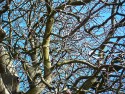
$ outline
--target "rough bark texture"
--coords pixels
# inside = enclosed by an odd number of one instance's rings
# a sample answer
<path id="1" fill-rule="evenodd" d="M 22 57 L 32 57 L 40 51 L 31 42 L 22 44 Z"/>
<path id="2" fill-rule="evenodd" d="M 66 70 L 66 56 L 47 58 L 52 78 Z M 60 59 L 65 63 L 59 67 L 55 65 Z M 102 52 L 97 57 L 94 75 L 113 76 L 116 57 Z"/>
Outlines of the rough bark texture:
<path id="1" fill-rule="evenodd" d="M 13 93 L 13 94 L 18 92 L 19 88 L 19 84 L 18 77 L 16 73 L 16 70 L 14 69 L 13 62 L 12 62 L 10 57 L 8 53 L 4 47 L 3 44 L 0 43 L 0 90 L 1 94 L 9 94 Z M 0 42 L 2 42 L 5 36 L 5 33 L 1 28 L 0 33 Z"/>

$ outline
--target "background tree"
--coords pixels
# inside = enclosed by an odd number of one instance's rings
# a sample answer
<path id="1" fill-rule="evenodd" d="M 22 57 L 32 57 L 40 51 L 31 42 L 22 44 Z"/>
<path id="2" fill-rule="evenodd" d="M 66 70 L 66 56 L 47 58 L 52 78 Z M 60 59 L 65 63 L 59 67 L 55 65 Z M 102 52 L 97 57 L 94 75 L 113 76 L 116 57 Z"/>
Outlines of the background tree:
<path id="1" fill-rule="evenodd" d="M 16 0 L 0 0 L 0 14 L 1 18 L 0 41 L 0 94 L 22 94 L 20 93 L 28 94 L 61 94 L 59 93 L 68 94 L 81 94 L 90 93 L 94 94 L 101 93 L 115 93 L 119 94 L 125 92 L 125 30 L 125 0 L 60 0 Z"/>

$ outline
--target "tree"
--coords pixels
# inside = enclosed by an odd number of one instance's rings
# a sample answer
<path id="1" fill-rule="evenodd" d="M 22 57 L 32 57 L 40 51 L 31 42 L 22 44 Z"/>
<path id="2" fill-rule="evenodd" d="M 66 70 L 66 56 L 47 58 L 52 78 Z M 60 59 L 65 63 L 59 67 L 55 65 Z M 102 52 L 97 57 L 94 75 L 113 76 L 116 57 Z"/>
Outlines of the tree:
<path id="1" fill-rule="evenodd" d="M 119 94 L 125 92 L 124 87 L 125 89 L 125 30 L 125 1 L 123 0 L 26 0 L 22 1 L 22 0 L 17 1 L 11 0 L 0 0 L 1 5 L 0 12 L 1 19 L 0 40 L 0 94 L 82 94 L 91 93 L 95 94 L 100 93 L 115 93 Z"/>

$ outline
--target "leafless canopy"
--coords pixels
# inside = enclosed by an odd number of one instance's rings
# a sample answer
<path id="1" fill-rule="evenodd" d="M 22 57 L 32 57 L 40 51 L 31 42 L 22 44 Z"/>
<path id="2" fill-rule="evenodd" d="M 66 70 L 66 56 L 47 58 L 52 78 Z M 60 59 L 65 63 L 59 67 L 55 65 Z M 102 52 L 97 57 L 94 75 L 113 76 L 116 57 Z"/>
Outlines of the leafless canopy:
<path id="1" fill-rule="evenodd" d="M 1 79 L 0 83 L 5 84 L 4 88 L 0 88 L 0 92 L 4 90 L 8 90 L 10 92 L 2 94 L 16 94 L 18 93 L 31 94 L 84 94 L 89 93 L 96 94 L 100 93 L 111 94 L 111 93 L 122 94 L 125 92 L 125 0 L 0 0 L 0 15 L 1 19 L 0 40 L 0 73 Z M 8 88 L 13 87 L 13 82 L 17 87 L 17 81 L 15 82 L 4 80 L 4 79 L 9 79 L 9 77 L 16 79 L 17 75 L 19 80 L 18 84 L 19 86 L 18 91 L 17 89 L 11 90 Z M 6 65 L 8 67 L 3 67 Z M 14 70 L 14 73 L 11 71 Z"/>

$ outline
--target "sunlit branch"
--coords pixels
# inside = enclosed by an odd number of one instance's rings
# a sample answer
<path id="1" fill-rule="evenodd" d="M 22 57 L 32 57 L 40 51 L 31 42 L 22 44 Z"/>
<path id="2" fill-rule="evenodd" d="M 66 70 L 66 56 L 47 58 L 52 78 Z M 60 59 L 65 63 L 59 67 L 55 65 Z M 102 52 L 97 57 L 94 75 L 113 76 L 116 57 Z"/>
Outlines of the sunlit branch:
<path id="1" fill-rule="evenodd" d="M 57 64 L 57 67 L 60 67 L 67 64 L 77 63 L 84 64 L 94 69 L 97 69 L 97 67 L 89 62 L 88 62 L 84 60 L 66 60 L 68 61 L 60 62 Z"/>

